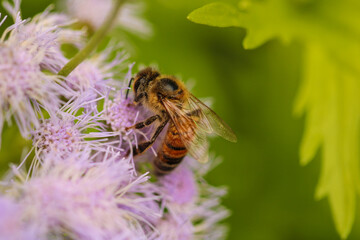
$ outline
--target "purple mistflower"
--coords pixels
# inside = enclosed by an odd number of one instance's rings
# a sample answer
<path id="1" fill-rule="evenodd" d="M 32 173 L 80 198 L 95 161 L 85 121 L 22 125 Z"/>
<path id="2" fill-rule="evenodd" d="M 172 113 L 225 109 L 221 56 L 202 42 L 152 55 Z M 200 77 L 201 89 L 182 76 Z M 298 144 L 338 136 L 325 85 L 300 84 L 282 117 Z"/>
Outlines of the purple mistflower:
<path id="1" fill-rule="evenodd" d="M 66 84 L 72 89 L 77 92 L 72 98 L 78 102 L 78 104 L 83 104 L 87 108 L 93 109 L 97 106 L 98 98 L 105 97 L 111 89 L 117 85 L 116 81 L 113 79 L 115 74 L 121 67 L 123 62 L 126 58 L 126 55 L 122 52 L 118 53 L 113 59 L 109 61 L 108 57 L 114 50 L 114 48 L 109 48 L 103 52 L 93 56 L 91 58 L 84 61 L 71 72 L 69 76 L 65 78 Z"/>
<path id="2" fill-rule="evenodd" d="M 78 47 L 82 46 L 85 40 L 85 31 L 81 30 L 75 30 L 68 28 L 74 21 L 64 14 L 51 13 L 50 11 L 53 7 L 49 7 L 43 12 L 35 16 L 30 20 L 27 21 L 23 24 L 19 24 L 13 32 L 11 37 L 14 44 L 26 44 L 26 49 L 37 57 L 41 51 L 41 61 L 40 59 L 41 68 L 56 73 L 60 70 L 67 61 L 60 48 L 62 44 L 69 43 L 67 44 L 72 44 Z M 14 7 L 8 2 L 4 3 L 5 8 L 10 12 L 15 22 L 19 20 L 20 4 L 20 0 L 14 0 Z"/>
<path id="3" fill-rule="evenodd" d="M 135 124 L 141 112 L 138 106 L 134 105 L 132 97 L 131 89 L 128 88 L 129 82 L 131 81 L 133 64 L 130 64 L 128 71 L 123 82 L 117 87 L 120 87 L 120 91 L 118 91 L 114 94 L 111 92 L 106 96 L 104 101 L 102 118 L 110 127 L 112 131 L 116 132 L 121 135 L 124 135 L 126 126 L 127 128 Z M 112 95 L 115 95 L 113 98 Z"/>
<path id="4" fill-rule="evenodd" d="M 138 108 L 134 105 L 130 99 L 126 99 L 121 92 L 116 94 L 116 96 L 114 100 L 109 99 L 109 96 L 105 98 L 104 109 L 101 117 L 116 135 L 117 141 L 112 141 L 114 145 L 112 146 L 117 146 L 119 148 L 125 150 L 121 153 L 126 154 L 129 149 L 132 149 L 132 146 L 137 144 L 138 140 L 138 137 L 135 131 L 132 129 L 126 132 L 125 128 L 131 126 L 135 124 L 138 118 L 140 112 Z M 130 157 L 133 165 L 135 166 L 133 157 L 130 152 Z M 136 171 L 134 173 L 136 176 Z"/>
<path id="5" fill-rule="evenodd" d="M 47 32 L 38 35 L 33 32 L 34 36 L 29 36 L 23 35 L 22 31 L 29 24 L 21 20 L 18 13 L 15 23 L 6 29 L 0 39 L 0 134 L 4 121 L 10 121 L 13 116 L 17 124 L 23 137 L 29 137 L 29 133 L 32 128 L 39 126 L 39 112 L 43 109 L 54 112 L 59 108 L 61 101 L 59 96 L 70 96 L 74 93 L 69 88 L 65 86 L 57 76 L 44 73 L 40 67 L 46 63 L 46 56 L 48 49 L 43 45 L 36 44 L 41 41 L 53 42 L 53 36 L 48 36 Z"/>
<path id="6" fill-rule="evenodd" d="M 219 223 L 229 215 L 228 210 L 221 206 L 220 198 L 227 192 L 222 188 L 217 188 L 209 185 L 187 164 L 195 159 L 185 159 L 184 163 L 178 167 L 170 174 L 160 178 L 158 183 L 163 190 L 162 192 L 165 200 L 165 207 L 167 210 L 161 219 L 155 225 L 160 233 L 159 239 L 218 239 L 224 237 L 227 229 Z"/>
<path id="7" fill-rule="evenodd" d="M 15 239 L 34 240 L 36 239 L 32 236 L 31 238 L 32 232 L 31 224 L 25 225 L 22 218 L 23 209 L 21 205 L 17 203 L 12 199 L 10 197 L 0 196 L 0 239 L 17 240 Z"/>
<path id="8" fill-rule="evenodd" d="M 36 239 L 46 239 L 50 236 L 67 236 L 73 239 L 147 239 L 148 232 L 144 229 L 154 229 L 148 219 L 158 219 L 161 215 L 159 208 L 154 206 L 160 197 L 151 191 L 155 189 L 149 181 L 147 174 L 135 177 L 131 174 L 132 166 L 125 158 L 119 158 L 119 155 L 110 154 L 100 162 L 91 162 L 89 155 L 82 153 L 72 153 L 65 161 L 55 154 L 45 156 L 44 163 L 37 173 L 27 181 L 18 183 L 12 186 L 18 190 L 17 202 L 23 207 L 22 214 L 24 221 L 32 226 Z"/>
<path id="9" fill-rule="evenodd" d="M 28 133 L 33 126 L 38 126 L 38 111 L 40 107 L 50 110 L 54 110 L 58 108 L 60 104 L 59 96 L 68 94 L 67 90 L 61 86 L 60 80 L 56 76 L 44 74 L 40 68 L 40 59 L 36 58 L 24 48 L 18 45 L 10 45 L 5 42 L 0 42 L 0 103 L 0 131 L 1 131 L 4 120 L 10 121 L 11 116 L 13 116 L 19 127 L 21 133 L 24 137 L 28 137 Z"/>
<path id="10" fill-rule="evenodd" d="M 159 178 L 159 182 L 164 189 L 164 194 L 168 199 L 169 202 L 173 202 L 179 204 L 185 204 L 193 202 L 198 194 L 197 185 L 194 174 L 188 167 L 181 163 L 174 171 L 169 174 Z"/>
<path id="11" fill-rule="evenodd" d="M 103 117 L 107 123 L 110 125 L 112 130 L 120 132 L 125 131 L 125 128 L 134 125 L 140 110 L 136 107 L 133 103 L 131 99 L 126 99 L 122 93 L 118 93 L 114 100 L 106 99 L 104 107 L 104 112 Z"/>
<path id="12" fill-rule="evenodd" d="M 80 130 L 73 125 L 75 125 L 74 121 L 69 120 L 65 120 L 55 117 L 53 118 L 44 120 L 41 124 L 40 127 L 33 132 L 33 144 L 39 152 L 43 152 L 48 153 L 52 151 L 57 152 L 60 154 L 76 151 L 80 151 L 82 148 L 83 139 L 82 139 Z"/>
<path id="13" fill-rule="evenodd" d="M 108 152 L 109 148 L 113 151 L 120 152 L 124 150 L 116 147 L 113 143 L 107 140 L 117 135 L 112 132 L 106 131 L 105 124 L 101 122 L 100 113 L 93 111 L 83 111 L 82 108 L 74 103 L 67 103 L 62 109 L 55 114 L 51 114 L 49 118 L 41 120 L 40 126 L 31 132 L 33 143 L 33 149 L 35 153 L 29 172 L 36 171 L 42 163 L 43 155 L 52 154 L 57 154 L 59 158 L 65 159 L 73 153 L 81 152 L 87 149 L 93 150 L 93 156 L 98 155 L 103 156 L 104 152 Z M 26 158 L 22 161 L 25 162 L 32 151 L 30 151 Z"/>
<path id="14" fill-rule="evenodd" d="M 89 129 L 101 131 L 102 127 L 101 123 L 96 122 L 96 117 L 94 117 L 89 114 L 83 114 L 77 117 L 63 112 L 57 112 L 59 113 L 47 119 L 42 120 L 40 126 L 32 132 L 33 144 L 37 152 L 37 155 L 43 153 L 55 152 L 59 154 L 65 154 L 73 152 L 78 152 L 82 150 L 87 146 L 91 146 L 95 150 L 97 141 L 85 141 L 95 136 L 91 133 L 87 132 Z"/>
<path id="15" fill-rule="evenodd" d="M 188 220 L 186 215 L 185 214 L 184 219 L 178 219 L 176 220 L 172 218 L 167 217 L 160 220 L 156 225 L 156 227 L 160 234 L 157 236 L 153 236 L 153 239 L 165 240 L 169 239 L 176 240 L 190 240 L 194 239 L 193 232 L 193 227 L 192 223 L 189 219 Z"/>
<path id="16" fill-rule="evenodd" d="M 98 29 L 106 18 L 110 11 L 113 7 L 114 1 L 110 0 L 67 0 L 66 7 L 68 11 L 71 16 L 88 25 L 94 30 Z M 121 8 L 120 12 L 116 21 L 116 25 L 141 36 L 150 36 L 152 32 L 150 24 L 140 17 L 143 11 L 143 6 L 139 4 L 125 3 Z"/>

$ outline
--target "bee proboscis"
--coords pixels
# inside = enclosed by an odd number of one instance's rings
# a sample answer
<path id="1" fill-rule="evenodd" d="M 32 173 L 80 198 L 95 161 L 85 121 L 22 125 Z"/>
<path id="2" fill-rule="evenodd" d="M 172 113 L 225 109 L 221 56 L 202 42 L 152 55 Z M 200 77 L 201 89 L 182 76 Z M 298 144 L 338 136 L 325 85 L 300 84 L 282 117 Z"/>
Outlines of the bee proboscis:
<path id="1" fill-rule="evenodd" d="M 204 163 L 208 161 L 208 149 L 207 134 L 215 134 L 235 143 L 237 140 L 236 136 L 229 126 L 212 110 L 188 91 L 183 82 L 173 76 L 163 75 L 153 69 L 148 67 L 141 71 L 135 76 L 133 85 L 134 93 L 134 104 L 141 104 L 150 110 L 155 114 L 144 121 L 139 122 L 130 128 L 141 129 L 158 121 L 158 126 L 150 140 L 139 144 L 133 147 L 133 155 L 144 153 L 155 141 L 165 126 L 169 123 L 168 129 L 164 140 L 156 158 L 153 163 L 156 174 L 161 175 L 167 174 L 178 166 L 187 153 L 200 162 Z"/>

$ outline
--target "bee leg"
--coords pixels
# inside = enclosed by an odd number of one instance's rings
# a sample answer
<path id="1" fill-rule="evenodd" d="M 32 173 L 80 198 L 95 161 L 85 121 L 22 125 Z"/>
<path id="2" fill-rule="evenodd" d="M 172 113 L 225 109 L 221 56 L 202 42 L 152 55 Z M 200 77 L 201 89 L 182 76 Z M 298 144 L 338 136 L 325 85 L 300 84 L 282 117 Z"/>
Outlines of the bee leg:
<path id="1" fill-rule="evenodd" d="M 160 115 L 155 115 L 151 117 L 150 117 L 144 121 L 136 123 L 135 125 L 128 127 L 125 128 L 126 131 L 128 131 L 128 130 L 133 128 L 137 129 L 141 129 L 147 126 L 148 126 L 158 119 L 161 121 L 161 119 Z"/>
<path id="2" fill-rule="evenodd" d="M 164 128 L 167 123 L 168 123 L 169 119 L 168 117 L 166 120 L 162 122 L 158 128 L 156 130 L 154 134 L 151 139 L 151 140 L 138 144 L 138 145 L 137 149 L 136 146 L 133 146 L 133 156 L 143 153 L 146 150 L 154 143 L 156 139 Z"/>

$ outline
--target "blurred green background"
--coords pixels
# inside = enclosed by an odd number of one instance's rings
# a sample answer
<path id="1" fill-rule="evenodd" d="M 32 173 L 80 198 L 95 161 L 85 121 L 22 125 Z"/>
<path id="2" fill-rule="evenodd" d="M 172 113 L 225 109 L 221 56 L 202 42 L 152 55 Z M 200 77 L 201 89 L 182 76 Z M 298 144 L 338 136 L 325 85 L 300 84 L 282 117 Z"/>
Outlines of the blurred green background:
<path id="1" fill-rule="evenodd" d="M 286 45 L 274 40 L 254 50 L 244 50 L 241 44 L 246 32 L 239 28 L 215 28 L 196 24 L 187 20 L 186 16 L 193 10 L 211 1 L 199 0 L 174 1 L 162 0 L 147 0 L 145 17 L 153 26 L 153 38 L 143 39 L 119 31 L 115 33 L 119 38 L 123 37 L 131 41 L 131 59 L 139 64 L 157 64 L 162 73 L 179 75 L 184 80 L 193 79 L 196 83 L 192 93 L 199 97 L 212 97 L 214 101 L 213 108 L 235 131 L 239 140 L 235 145 L 219 138 L 211 140 L 211 150 L 224 158 L 222 163 L 206 177 L 210 183 L 217 186 L 224 185 L 228 186 L 229 192 L 223 203 L 231 210 L 232 214 L 225 222 L 230 228 L 228 239 L 266 240 L 339 239 L 335 229 L 327 200 L 314 201 L 314 193 L 320 170 L 320 156 L 304 168 L 299 165 L 298 149 L 304 126 L 304 119 L 297 119 L 292 116 L 293 103 L 299 86 L 302 73 L 302 46 L 299 41 Z M 25 143 L 16 139 L 9 140 L 15 135 L 16 127 L 4 130 L 3 139 L 1 169 L 5 169 L 9 162 L 20 158 L 21 151 L 10 151 L 10 149 L 19 149 Z M 45 0 L 24 0 L 22 4 L 23 17 L 31 17 L 55 1 Z M 360 239 L 360 225 L 357 219 L 348 239 Z"/>

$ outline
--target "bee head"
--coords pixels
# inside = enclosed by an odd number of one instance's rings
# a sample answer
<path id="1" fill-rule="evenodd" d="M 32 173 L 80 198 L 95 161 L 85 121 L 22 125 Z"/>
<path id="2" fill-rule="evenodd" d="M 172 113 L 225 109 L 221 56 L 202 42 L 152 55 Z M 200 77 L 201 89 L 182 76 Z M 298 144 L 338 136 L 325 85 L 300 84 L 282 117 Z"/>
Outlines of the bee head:
<path id="1" fill-rule="evenodd" d="M 149 83 L 157 78 L 160 74 L 159 72 L 149 67 L 146 68 L 137 73 L 134 79 L 134 83 L 133 87 L 135 95 L 135 99 L 134 100 L 135 102 L 139 102 L 145 95 L 146 98 L 147 94 L 146 92 L 147 92 L 149 85 Z"/>

